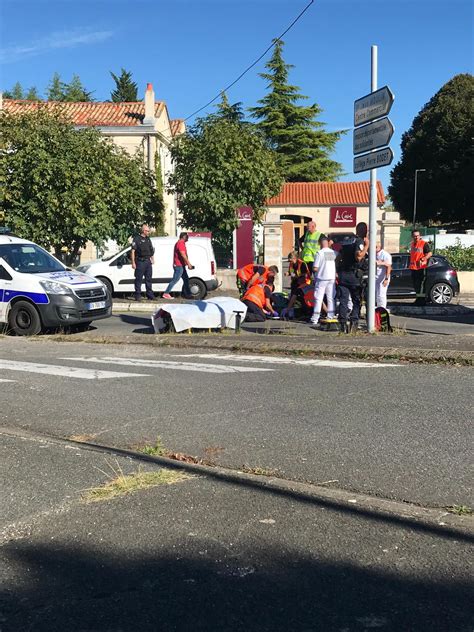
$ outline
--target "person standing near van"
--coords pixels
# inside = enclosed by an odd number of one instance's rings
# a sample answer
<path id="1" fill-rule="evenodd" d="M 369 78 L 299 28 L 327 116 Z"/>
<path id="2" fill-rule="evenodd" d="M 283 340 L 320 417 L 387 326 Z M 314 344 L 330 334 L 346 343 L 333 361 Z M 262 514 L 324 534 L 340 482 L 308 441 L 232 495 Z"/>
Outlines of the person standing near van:
<path id="1" fill-rule="evenodd" d="M 387 308 L 387 292 L 390 281 L 390 277 L 392 268 L 392 257 L 387 251 L 383 250 L 381 244 L 378 242 L 376 249 L 376 303 L 377 307 Z"/>
<path id="2" fill-rule="evenodd" d="M 173 298 L 170 293 L 172 289 L 182 277 L 183 283 L 183 287 L 182 292 L 185 297 L 189 297 L 191 293 L 189 283 L 189 278 L 187 272 L 186 265 L 190 271 L 195 267 L 189 262 L 186 245 L 189 237 L 187 232 L 181 232 L 179 238 L 174 247 L 173 262 L 174 274 L 172 279 L 162 296 L 167 300 L 172 300 Z"/>
<path id="3" fill-rule="evenodd" d="M 135 301 L 141 301 L 141 289 L 143 278 L 145 279 L 146 296 L 150 301 L 155 298 L 152 288 L 152 266 L 154 263 L 154 248 L 151 240 L 149 236 L 150 232 L 150 228 L 147 224 L 143 224 L 141 228 L 140 234 L 133 239 L 131 249 L 131 265 L 135 272 Z"/>

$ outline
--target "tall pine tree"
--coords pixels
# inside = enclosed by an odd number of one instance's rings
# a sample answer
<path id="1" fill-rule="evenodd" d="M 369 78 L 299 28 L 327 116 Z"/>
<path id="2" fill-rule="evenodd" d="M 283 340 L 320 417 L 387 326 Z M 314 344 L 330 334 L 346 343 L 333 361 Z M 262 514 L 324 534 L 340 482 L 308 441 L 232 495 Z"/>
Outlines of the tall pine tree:
<path id="1" fill-rule="evenodd" d="M 342 175 L 342 165 L 331 159 L 330 156 L 343 132 L 328 132 L 324 130 L 324 124 L 316 119 L 323 110 L 315 103 L 306 107 L 297 102 L 309 98 L 300 94 L 299 87 L 288 84 L 288 74 L 292 66 L 284 62 L 282 52 L 284 41 L 276 40 L 273 54 L 266 66 L 269 72 L 259 75 L 268 82 L 269 93 L 259 101 L 259 106 L 250 109 L 252 115 L 258 120 L 257 124 L 270 146 L 277 153 L 277 163 L 287 182 L 318 181 L 333 181 Z"/>
<path id="2" fill-rule="evenodd" d="M 48 101 L 64 101 L 64 97 L 65 85 L 62 81 L 59 73 L 55 72 L 48 86 L 46 95 Z"/>
<path id="3" fill-rule="evenodd" d="M 137 83 L 132 80 L 132 73 L 127 71 L 123 68 L 121 68 L 121 74 L 118 76 L 110 71 L 110 73 L 116 85 L 115 89 L 111 93 L 111 100 L 114 102 L 135 102 L 139 99 L 137 95 L 138 89 Z"/>
<path id="4" fill-rule="evenodd" d="M 64 97 L 63 101 L 70 102 L 88 102 L 92 101 L 92 92 L 88 92 L 83 86 L 79 76 L 77 74 L 73 74 L 72 78 L 70 83 L 65 86 Z"/>
<path id="5" fill-rule="evenodd" d="M 40 101 L 42 100 L 37 90 L 36 86 L 31 86 L 26 94 L 25 99 L 31 101 Z"/>

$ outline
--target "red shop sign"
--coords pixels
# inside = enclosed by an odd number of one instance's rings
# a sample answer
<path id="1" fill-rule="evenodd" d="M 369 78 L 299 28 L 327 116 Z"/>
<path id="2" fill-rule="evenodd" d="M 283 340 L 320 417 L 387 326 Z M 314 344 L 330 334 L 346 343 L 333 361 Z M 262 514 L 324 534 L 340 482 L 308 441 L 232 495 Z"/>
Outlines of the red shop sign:
<path id="1" fill-rule="evenodd" d="M 349 227 L 355 227 L 357 219 L 357 207 L 338 206 L 336 207 L 330 207 L 330 217 L 329 226 L 334 228 Z"/>

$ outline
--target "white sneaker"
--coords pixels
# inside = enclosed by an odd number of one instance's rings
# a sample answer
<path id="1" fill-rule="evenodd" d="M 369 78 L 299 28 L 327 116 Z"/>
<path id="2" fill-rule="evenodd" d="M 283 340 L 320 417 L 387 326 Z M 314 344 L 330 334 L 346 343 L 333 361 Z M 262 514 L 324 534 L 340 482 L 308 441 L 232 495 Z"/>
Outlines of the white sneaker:
<path id="1" fill-rule="evenodd" d="M 174 297 L 172 296 L 168 293 L 164 293 L 162 296 L 163 299 L 168 300 L 174 300 Z"/>

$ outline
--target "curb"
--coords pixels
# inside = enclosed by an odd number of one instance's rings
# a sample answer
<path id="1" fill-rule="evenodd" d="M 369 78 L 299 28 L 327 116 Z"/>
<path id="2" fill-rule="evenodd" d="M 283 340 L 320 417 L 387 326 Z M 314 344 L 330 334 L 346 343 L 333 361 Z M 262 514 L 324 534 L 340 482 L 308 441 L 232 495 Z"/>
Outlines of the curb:
<path id="1" fill-rule="evenodd" d="M 474 309 L 463 305 L 456 305 L 436 306 L 432 305 L 424 306 L 407 305 L 399 306 L 395 304 L 390 306 L 390 314 L 398 316 L 427 315 L 438 316 L 449 316 L 464 315 L 474 313 Z M 112 308 L 113 313 L 128 312 L 142 312 L 151 313 L 168 302 L 165 299 L 161 302 L 114 302 Z"/>
<path id="2" fill-rule="evenodd" d="M 459 536 L 471 539 L 474 532 L 474 523 L 471 516 L 461 516 L 448 512 L 445 507 L 426 507 L 403 501 L 370 495 L 364 493 L 297 480 L 252 474 L 218 465 L 214 463 L 202 464 L 161 456 L 148 455 L 129 448 L 122 448 L 111 445 L 80 441 L 26 430 L 6 427 L 1 430 L 0 434 L 21 438 L 38 438 L 43 441 L 58 445 L 73 446 L 77 449 L 114 455 L 151 463 L 170 469 L 184 470 L 194 476 L 212 478 L 225 484 L 240 484 L 253 489 L 268 491 L 276 495 L 285 497 L 289 493 L 295 495 L 302 501 L 316 501 L 327 510 L 338 511 L 342 508 L 355 514 L 370 514 L 381 521 L 385 520 L 384 516 L 390 516 L 401 524 L 410 521 L 410 526 L 415 529 L 424 530 L 426 525 L 430 525 L 430 530 L 435 529 L 441 537 Z"/>
<path id="3" fill-rule="evenodd" d="M 55 335 L 49 337 L 52 341 L 73 343 L 104 344 L 122 344 L 143 345 L 154 347 L 171 347 L 181 349 L 210 349 L 234 352 L 238 351 L 253 354 L 276 354 L 308 358 L 313 357 L 335 357 L 365 360 L 390 361 L 396 360 L 424 364 L 436 363 L 447 364 L 458 364 L 468 366 L 474 366 L 474 351 L 461 351 L 445 349 L 428 349 L 397 347 L 374 347 L 358 345 L 346 345 L 317 344 L 313 338 L 310 345 L 297 341 L 260 342 L 256 340 L 246 340 L 239 339 L 239 335 L 230 336 L 217 334 L 211 337 L 200 334 L 167 334 L 136 337 L 132 335 L 122 336 L 91 336 L 86 334 L 73 336 Z"/>

